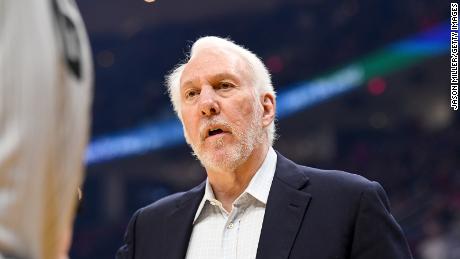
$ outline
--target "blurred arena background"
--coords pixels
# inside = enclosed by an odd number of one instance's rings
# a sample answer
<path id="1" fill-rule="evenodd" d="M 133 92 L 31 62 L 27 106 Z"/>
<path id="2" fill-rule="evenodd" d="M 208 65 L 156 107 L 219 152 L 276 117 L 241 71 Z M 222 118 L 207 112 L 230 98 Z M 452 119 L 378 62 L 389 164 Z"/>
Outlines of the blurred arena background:
<path id="1" fill-rule="evenodd" d="M 172 111 L 163 82 L 165 74 L 184 56 L 192 40 L 205 35 L 227 36 L 258 54 L 270 69 L 278 95 L 278 125 L 280 137 L 274 147 L 296 162 L 315 167 L 346 170 L 380 182 L 388 192 L 394 215 L 403 227 L 415 257 L 419 259 L 460 259 L 460 113 L 450 109 L 449 23 L 451 6 L 447 1 L 409 0 L 366 1 L 360 0 L 337 1 L 301 0 L 226 1 L 198 0 L 194 1 L 160 0 L 150 2 L 126 0 L 77 0 L 89 33 L 95 62 L 96 79 L 93 109 L 92 138 L 87 155 L 87 169 L 82 210 L 76 220 L 71 258 L 112 258 L 122 242 L 124 230 L 130 217 L 135 210 L 169 194 L 188 189 L 204 179 L 204 171 L 192 157 L 183 139 L 180 126 Z"/>

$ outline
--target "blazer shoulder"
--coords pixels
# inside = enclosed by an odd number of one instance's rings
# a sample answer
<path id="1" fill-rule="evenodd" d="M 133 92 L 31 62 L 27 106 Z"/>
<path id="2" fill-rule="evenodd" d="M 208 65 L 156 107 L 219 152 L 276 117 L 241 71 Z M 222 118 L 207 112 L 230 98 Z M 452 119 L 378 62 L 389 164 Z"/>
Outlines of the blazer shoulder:
<path id="1" fill-rule="evenodd" d="M 162 198 L 140 209 L 139 209 L 137 213 L 139 217 L 146 217 L 150 218 L 154 217 L 163 216 L 173 211 L 181 204 L 185 202 L 190 199 L 200 195 L 203 189 L 204 183 L 201 184 L 188 191 L 175 193 Z"/>
<path id="2" fill-rule="evenodd" d="M 323 179 L 328 181 L 335 182 L 343 184 L 358 185 L 369 185 L 372 181 L 358 174 L 339 170 L 331 170 L 321 169 L 305 166 L 301 166 L 303 170 L 302 170 L 308 177 L 316 179 Z"/>
<path id="3" fill-rule="evenodd" d="M 178 202 L 179 202 L 186 192 L 178 192 L 180 193 L 175 193 L 164 197 L 140 209 L 141 210 L 143 214 L 148 213 L 152 213 L 156 212 L 167 211 L 174 208 Z"/>
<path id="4" fill-rule="evenodd" d="M 300 165 L 286 158 L 279 153 L 278 152 L 277 171 L 279 173 L 275 173 L 275 177 L 279 178 L 280 180 L 293 186 L 300 181 L 304 181 L 306 179 L 306 185 L 307 189 L 321 191 L 333 192 L 335 190 L 343 192 L 356 191 L 360 192 L 360 191 L 371 188 L 375 183 L 357 174 L 336 170 L 326 170 Z"/>
<path id="5" fill-rule="evenodd" d="M 376 182 L 372 181 L 362 176 L 357 174 L 344 171 L 336 170 L 327 170 L 304 166 L 301 166 L 302 170 L 301 170 L 309 179 L 311 185 L 322 189 L 332 193 L 335 192 L 339 192 L 343 194 L 355 194 L 359 195 L 363 193 L 363 192 L 367 192 L 373 189 L 377 186 L 381 186 Z"/>

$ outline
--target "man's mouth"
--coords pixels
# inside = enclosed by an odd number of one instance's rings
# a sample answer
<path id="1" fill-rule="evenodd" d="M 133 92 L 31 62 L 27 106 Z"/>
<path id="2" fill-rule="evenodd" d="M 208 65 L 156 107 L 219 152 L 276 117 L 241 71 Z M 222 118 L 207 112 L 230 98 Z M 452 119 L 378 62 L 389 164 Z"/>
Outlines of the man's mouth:
<path id="1" fill-rule="evenodd" d="M 225 132 L 221 129 L 219 127 L 218 129 L 210 130 L 208 132 L 208 136 L 212 136 L 220 134 Z"/>
<path id="2" fill-rule="evenodd" d="M 230 133 L 230 131 L 225 129 L 225 128 L 219 126 L 215 126 L 207 129 L 206 133 L 205 138 L 216 136 L 222 135 L 223 134 Z"/>

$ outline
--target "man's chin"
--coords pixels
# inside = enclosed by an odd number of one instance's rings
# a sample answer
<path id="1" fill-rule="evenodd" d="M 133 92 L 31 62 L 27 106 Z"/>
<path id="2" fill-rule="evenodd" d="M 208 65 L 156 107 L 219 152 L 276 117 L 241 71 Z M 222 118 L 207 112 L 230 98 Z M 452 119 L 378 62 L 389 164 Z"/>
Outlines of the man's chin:
<path id="1" fill-rule="evenodd" d="M 232 170 L 238 164 L 240 159 L 239 155 L 235 153 L 235 150 L 231 150 L 227 147 L 221 147 L 219 148 L 214 148 L 211 150 L 204 152 L 198 157 L 205 168 L 210 169 L 223 171 L 224 170 Z"/>
<path id="2" fill-rule="evenodd" d="M 206 160 L 207 160 L 213 163 L 214 164 L 222 164 L 226 163 L 229 159 L 229 154 L 225 147 L 222 147 L 218 148 L 214 148 L 214 149 L 210 151 L 205 153 Z"/>

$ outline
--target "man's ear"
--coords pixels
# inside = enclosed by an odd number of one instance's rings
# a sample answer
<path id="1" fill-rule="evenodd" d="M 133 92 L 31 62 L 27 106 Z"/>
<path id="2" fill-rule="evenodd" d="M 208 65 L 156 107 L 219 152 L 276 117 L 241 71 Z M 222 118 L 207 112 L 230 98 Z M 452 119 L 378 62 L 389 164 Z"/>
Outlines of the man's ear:
<path id="1" fill-rule="evenodd" d="M 271 124 L 275 117 L 276 106 L 276 102 L 275 97 L 273 94 L 269 93 L 265 93 L 259 98 L 261 98 L 261 102 L 263 109 L 262 123 L 264 127 L 265 127 Z"/>

